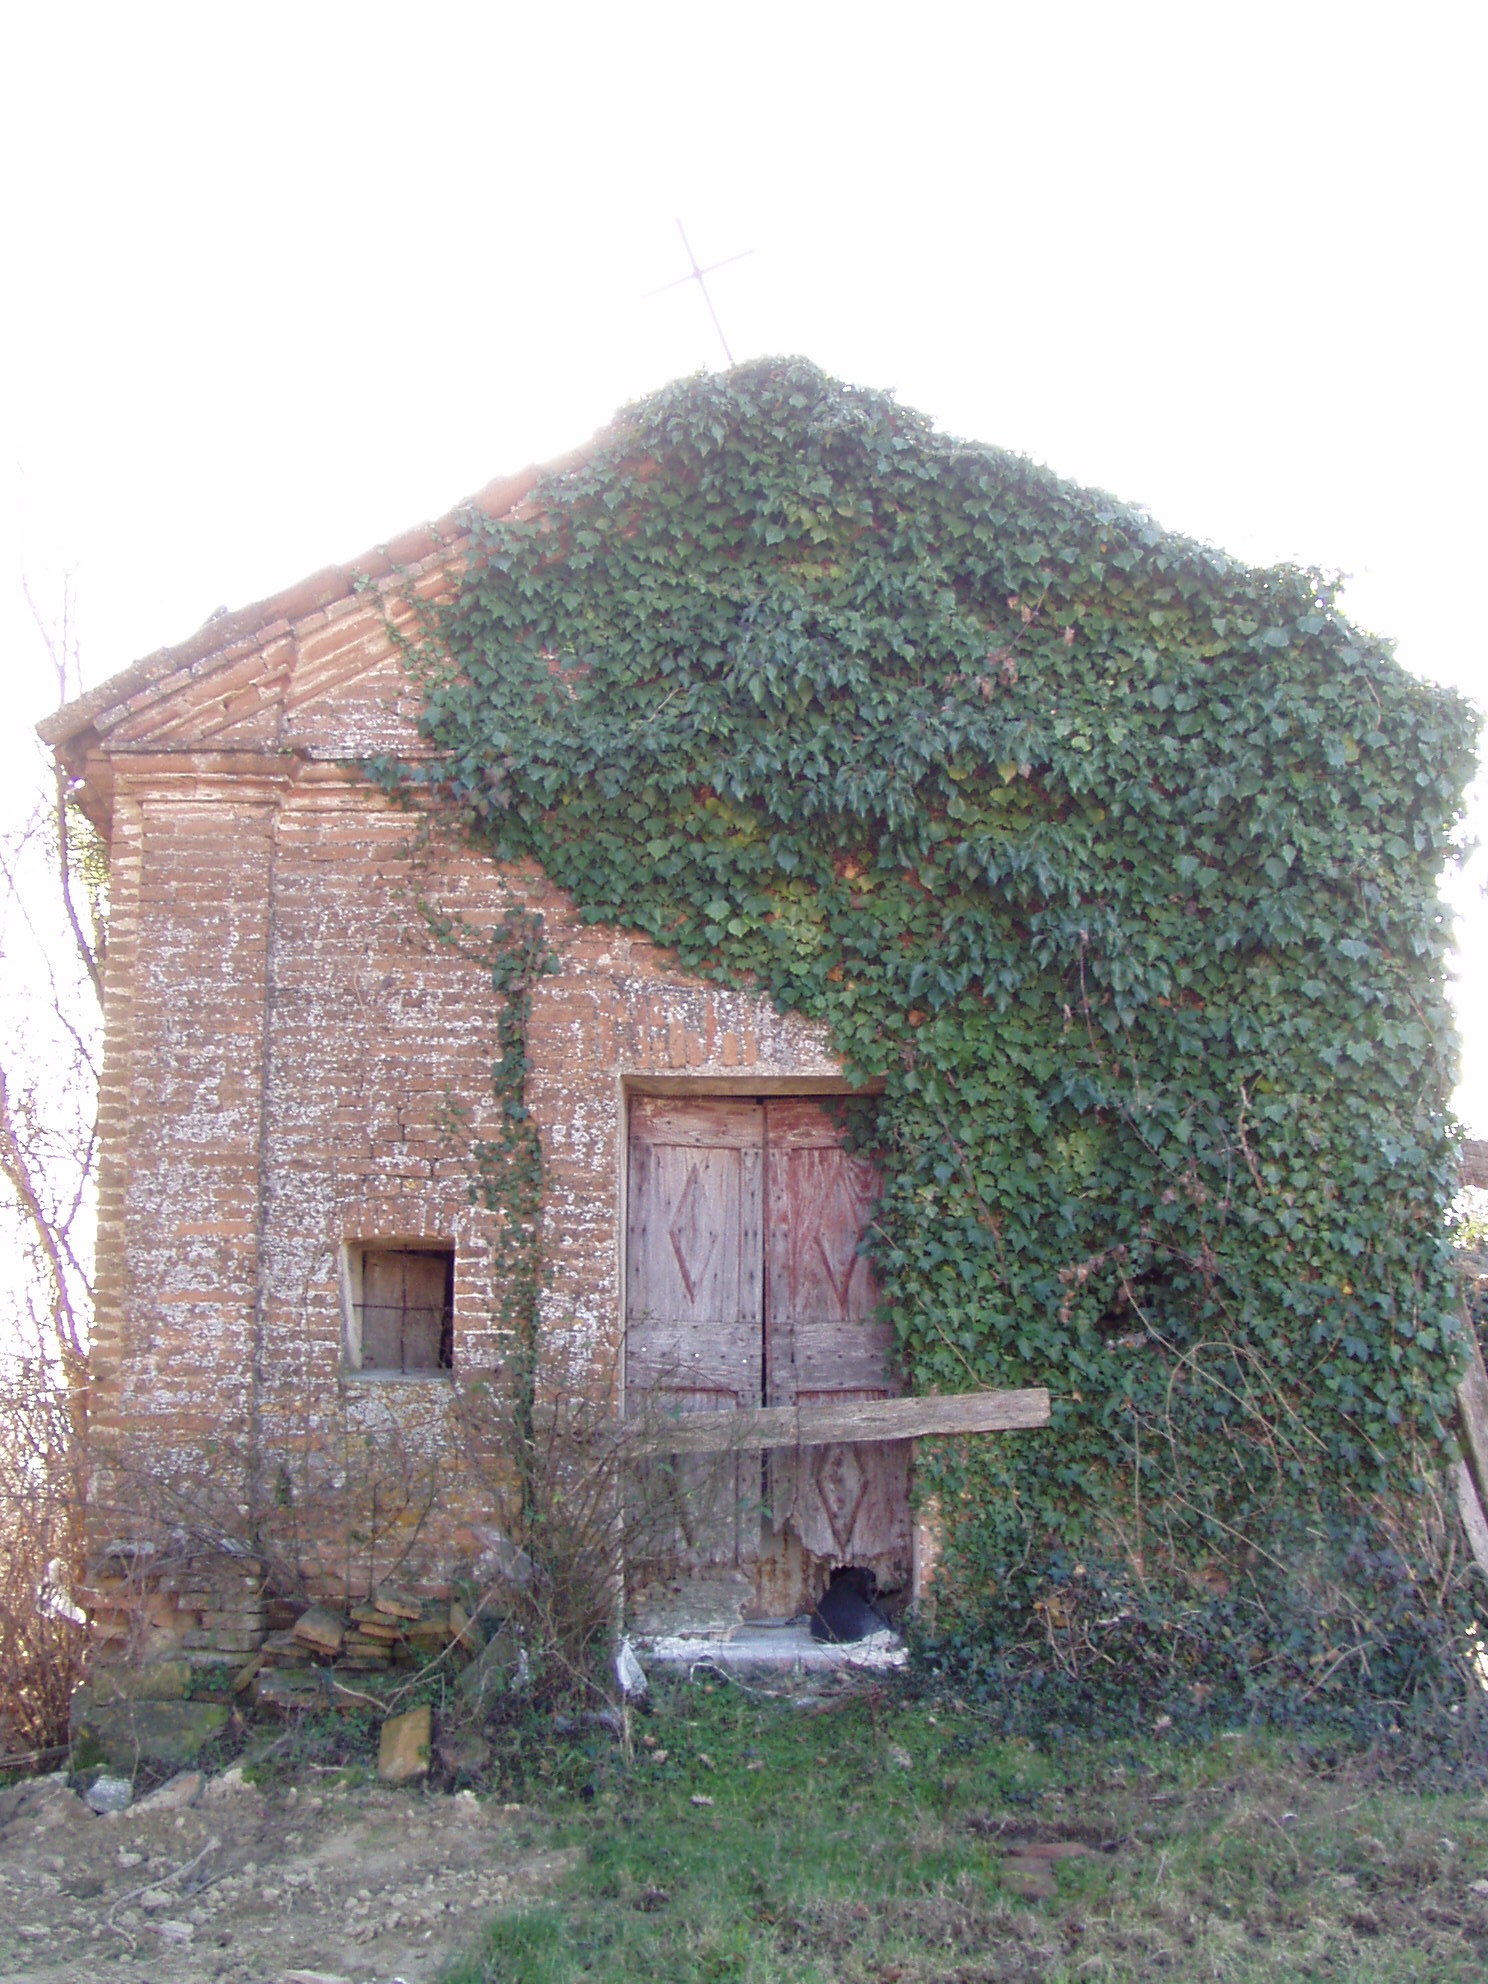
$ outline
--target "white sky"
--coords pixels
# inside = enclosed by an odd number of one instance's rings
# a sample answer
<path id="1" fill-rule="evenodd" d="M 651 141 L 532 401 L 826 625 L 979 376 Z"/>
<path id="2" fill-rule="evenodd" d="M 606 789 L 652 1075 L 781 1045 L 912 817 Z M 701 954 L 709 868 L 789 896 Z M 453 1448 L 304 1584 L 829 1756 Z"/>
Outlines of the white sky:
<path id="1" fill-rule="evenodd" d="M 191 633 L 217 605 L 239 606 L 447 508 L 496 474 L 582 441 L 623 401 L 722 357 L 693 290 L 645 294 L 682 271 L 678 214 L 703 260 L 754 249 L 712 284 L 736 356 L 799 351 L 844 378 L 893 389 L 947 430 L 1018 449 L 1256 562 L 1293 558 L 1351 574 L 1344 601 L 1359 621 L 1396 637 L 1406 666 L 1488 702 L 1478 594 L 1485 527 L 1483 7 L 1260 6 L 660 6 L 80 6 L 55 3 L 10 11 L 0 39 L 6 94 L 0 173 L 8 304 L 0 318 L 0 660 L 8 689 L 0 777 L 14 793 L 30 774 L 29 726 L 52 699 L 20 595 L 21 574 L 53 599 L 63 569 L 76 570 L 89 681 Z M 1479 869 L 1459 885 L 1467 1119 L 1488 1136 L 1488 937 Z"/>

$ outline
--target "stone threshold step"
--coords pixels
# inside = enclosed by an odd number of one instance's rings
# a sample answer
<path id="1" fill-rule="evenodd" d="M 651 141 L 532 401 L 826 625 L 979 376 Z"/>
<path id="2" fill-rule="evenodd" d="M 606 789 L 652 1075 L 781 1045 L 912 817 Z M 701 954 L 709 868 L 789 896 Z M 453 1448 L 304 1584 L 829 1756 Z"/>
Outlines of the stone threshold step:
<path id="1" fill-rule="evenodd" d="M 858 1642 L 833 1643 L 814 1640 L 807 1623 L 795 1621 L 777 1624 L 745 1623 L 725 1638 L 679 1633 L 636 1639 L 635 1647 L 642 1660 L 664 1665 L 683 1665 L 709 1662 L 726 1669 L 747 1669 L 820 1671 L 848 1669 L 869 1670 L 900 1668 L 908 1663 L 908 1650 L 897 1634 L 882 1631 Z"/>

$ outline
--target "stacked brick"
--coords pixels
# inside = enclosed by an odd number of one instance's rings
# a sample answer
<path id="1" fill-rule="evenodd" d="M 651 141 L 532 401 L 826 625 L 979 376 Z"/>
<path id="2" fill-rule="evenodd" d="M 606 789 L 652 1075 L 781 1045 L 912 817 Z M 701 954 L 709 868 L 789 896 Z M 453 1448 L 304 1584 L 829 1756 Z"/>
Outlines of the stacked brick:
<path id="1" fill-rule="evenodd" d="M 329 1681 L 338 1676 L 349 1681 L 445 1653 L 457 1643 L 467 1650 L 474 1642 L 468 1616 L 457 1601 L 426 1599 L 381 1592 L 366 1603 L 340 1608 L 319 1604 L 299 1612 L 292 1625 L 268 1632 L 251 1667 L 252 1698 L 263 1707 L 290 1708 L 325 1702 Z M 352 1705 L 363 1699 L 353 1689 L 339 1695 L 331 1685 L 328 1698 Z"/>
<path id="2" fill-rule="evenodd" d="M 218 1555 L 188 1557 L 158 1565 L 150 1552 L 117 1547 L 105 1553 L 83 1595 L 95 1639 L 104 1655 L 145 1664 L 183 1653 L 192 1665 L 215 1666 L 249 1657 L 261 1642 L 268 1619 L 261 1567 L 245 1559 L 224 1559 Z"/>

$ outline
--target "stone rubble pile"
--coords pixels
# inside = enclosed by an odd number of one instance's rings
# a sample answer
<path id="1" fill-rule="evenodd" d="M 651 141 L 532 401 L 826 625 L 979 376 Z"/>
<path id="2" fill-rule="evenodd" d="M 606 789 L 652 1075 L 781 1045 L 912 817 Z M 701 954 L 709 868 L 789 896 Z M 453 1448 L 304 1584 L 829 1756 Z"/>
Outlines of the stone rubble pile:
<path id="1" fill-rule="evenodd" d="M 268 1631 L 252 1660 L 235 1676 L 234 1691 L 268 1707 L 292 1707 L 321 1703 L 345 1694 L 334 1686 L 335 1677 L 370 1676 L 394 1667 L 452 1652 L 457 1666 L 484 1654 L 491 1621 L 474 1620 L 460 1601 L 422 1599 L 384 1590 L 369 1599 L 338 1609 L 320 1602 L 298 1612 L 291 1624 Z"/>
<path id="2" fill-rule="evenodd" d="M 235 1709 L 252 1706 L 267 1710 L 366 1709 L 368 1681 L 386 1671 L 445 1656 L 450 1677 L 468 1710 L 480 1713 L 528 1679 L 527 1654 L 496 1615 L 473 1615 L 459 1600 L 422 1598 L 387 1590 L 342 1606 L 265 1601 L 263 1630 L 252 1649 L 235 1648 L 233 1659 L 177 1646 L 164 1657 L 103 1660 L 73 1698 L 70 1735 L 74 1769 L 101 1767 L 131 1774 L 142 1764 L 188 1767 L 226 1726 Z"/>

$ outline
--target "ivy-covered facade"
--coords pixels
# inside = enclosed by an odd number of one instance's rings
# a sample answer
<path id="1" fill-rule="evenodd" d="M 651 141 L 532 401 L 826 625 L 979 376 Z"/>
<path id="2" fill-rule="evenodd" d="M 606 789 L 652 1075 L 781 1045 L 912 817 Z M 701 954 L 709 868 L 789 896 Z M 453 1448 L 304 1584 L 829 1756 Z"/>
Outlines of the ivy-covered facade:
<path id="1" fill-rule="evenodd" d="M 923 1390 L 1047 1384 L 1054 1398 L 1046 1434 L 921 1453 L 919 1477 L 951 1514 L 950 1587 L 994 1640 L 1103 1609 L 1223 1610 L 1242 1661 L 1265 1663 L 1303 1552 L 1322 1586 L 1383 1548 L 1373 1517 L 1431 1472 L 1446 1437 L 1458 1367 L 1457 1296 L 1443 1216 L 1454 1187 L 1454 1034 L 1443 982 L 1448 930 L 1437 890 L 1474 760 L 1475 719 L 1459 698 L 1406 675 L 1384 642 L 1350 625 L 1318 572 L 1251 569 L 1018 457 L 945 438 L 887 397 L 843 386 L 797 360 L 683 381 L 628 411 L 580 465 L 540 486 L 519 520 L 484 521 L 456 595 L 409 644 L 431 758 L 371 766 L 395 790 L 417 789 L 499 862 L 533 856 L 591 920 L 641 930 L 696 971 L 823 1022 L 846 1068 L 881 1091 L 858 1125 L 886 1177 L 871 1247 L 910 1386 Z"/>

